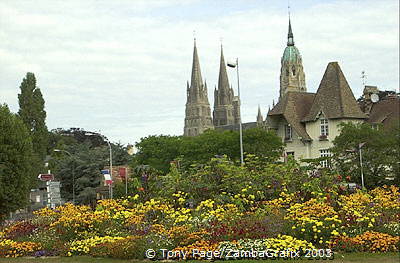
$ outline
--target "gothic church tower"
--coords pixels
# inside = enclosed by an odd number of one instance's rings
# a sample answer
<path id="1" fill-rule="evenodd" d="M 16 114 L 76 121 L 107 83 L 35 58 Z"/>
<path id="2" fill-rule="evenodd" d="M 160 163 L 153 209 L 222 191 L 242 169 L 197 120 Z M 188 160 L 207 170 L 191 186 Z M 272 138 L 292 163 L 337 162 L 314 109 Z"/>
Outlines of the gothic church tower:
<path id="1" fill-rule="evenodd" d="M 194 44 L 193 59 L 191 80 L 190 87 L 188 81 L 187 86 L 187 98 L 185 114 L 184 136 L 194 136 L 198 135 L 202 133 L 208 129 L 213 129 L 210 106 L 208 99 L 207 88 L 207 83 L 203 84 L 200 67 L 196 44 L 196 40 L 194 40 Z"/>
<path id="2" fill-rule="evenodd" d="M 235 112 L 238 110 L 234 106 L 234 101 L 235 99 L 233 89 L 230 87 L 228 79 L 222 45 L 221 47 L 220 67 L 219 74 L 218 85 L 218 89 L 215 88 L 214 93 L 214 101 L 213 122 L 215 127 L 226 125 L 230 125 L 235 124 L 236 120 L 235 115 L 240 114 Z"/>
<path id="3" fill-rule="evenodd" d="M 294 42 L 293 35 L 290 18 L 289 18 L 288 41 L 281 60 L 280 88 L 280 99 L 289 91 L 306 92 L 305 74 L 303 70 L 302 59 L 299 50 L 295 47 Z"/>

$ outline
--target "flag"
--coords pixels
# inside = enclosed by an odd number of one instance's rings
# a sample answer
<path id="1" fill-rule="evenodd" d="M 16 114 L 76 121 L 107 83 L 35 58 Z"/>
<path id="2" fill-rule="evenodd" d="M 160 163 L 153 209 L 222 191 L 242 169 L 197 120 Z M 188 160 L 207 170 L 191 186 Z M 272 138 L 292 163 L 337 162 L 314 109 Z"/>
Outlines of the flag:
<path id="1" fill-rule="evenodd" d="M 126 167 L 120 167 L 119 170 L 119 176 L 124 179 L 126 178 Z"/>
<path id="2" fill-rule="evenodd" d="M 106 185 L 111 185 L 113 182 L 110 174 L 104 174 L 104 177 Z"/>

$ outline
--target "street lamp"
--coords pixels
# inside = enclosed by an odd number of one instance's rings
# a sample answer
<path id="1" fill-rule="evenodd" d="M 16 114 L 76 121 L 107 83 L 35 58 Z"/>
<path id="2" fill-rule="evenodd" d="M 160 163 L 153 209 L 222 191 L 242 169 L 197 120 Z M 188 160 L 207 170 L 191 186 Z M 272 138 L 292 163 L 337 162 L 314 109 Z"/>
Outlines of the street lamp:
<path id="1" fill-rule="evenodd" d="M 360 163 L 360 170 L 361 178 L 362 188 L 364 188 L 364 181 L 363 166 L 362 151 L 362 147 L 367 143 L 365 142 L 358 144 L 359 157 Z M 357 151 L 355 150 L 346 150 L 346 152 L 353 152 L 353 153 Z"/>
<path id="2" fill-rule="evenodd" d="M 362 182 L 362 188 L 364 188 L 364 180 L 363 167 L 362 152 L 362 147 L 367 143 L 363 142 L 365 143 L 360 143 L 358 148 L 359 148 L 360 165 L 360 169 Z"/>
<path id="3" fill-rule="evenodd" d="M 75 163 L 72 167 L 72 179 L 73 181 L 72 185 L 73 199 L 73 204 L 75 204 Z M 56 149 L 52 150 L 55 152 L 62 152 L 67 154 L 72 158 L 73 158 L 72 154 L 69 152 L 65 150 Z"/>
<path id="4" fill-rule="evenodd" d="M 240 155 L 241 165 L 243 165 L 244 164 L 243 151 L 242 125 L 241 112 L 241 103 L 240 94 L 239 75 L 239 68 L 238 59 L 237 57 L 235 62 L 228 62 L 227 65 L 229 67 L 238 69 L 237 70 L 237 82 L 238 90 L 239 108 L 239 127 L 240 145 Z"/>
<path id="5" fill-rule="evenodd" d="M 86 132 L 85 135 L 90 136 L 99 136 L 107 142 L 109 148 L 109 152 L 110 158 L 109 157 L 110 165 L 110 172 L 111 180 L 113 179 L 112 176 L 112 151 L 111 144 L 107 137 L 101 134 L 92 132 Z M 113 199 L 113 193 L 112 184 L 111 182 L 109 190 L 110 194 L 110 199 Z"/>

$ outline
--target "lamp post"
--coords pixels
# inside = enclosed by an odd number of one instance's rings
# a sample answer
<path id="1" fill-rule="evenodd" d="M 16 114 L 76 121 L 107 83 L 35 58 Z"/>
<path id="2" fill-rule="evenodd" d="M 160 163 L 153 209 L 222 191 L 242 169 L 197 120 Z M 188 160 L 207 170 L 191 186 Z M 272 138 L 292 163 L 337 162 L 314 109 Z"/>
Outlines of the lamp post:
<path id="1" fill-rule="evenodd" d="M 73 199 L 73 203 L 75 206 L 75 163 L 72 168 L 72 185 Z M 57 152 L 62 152 L 68 154 L 73 160 L 73 157 L 71 153 L 65 150 L 55 149 L 52 151 Z"/>
<path id="2" fill-rule="evenodd" d="M 244 163 L 243 152 L 243 141 L 242 128 L 241 109 L 240 89 L 239 80 L 239 68 L 238 59 L 237 57 L 235 62 L 228 62 L 227 65 L 229 67 L 238 69 L 237 70 L 237 81 L 238 91 L 239 109 L 239 128 L 240 146 L 240 155 L 241 165 L 245 164 Z"/>
<path id="3" fill-rule="evenodd" d="M 130 156 L 134 156 L 132 155 L 136 154 L 136 150 L 135 146 L 131 145 L 128 145 L 127 148 L 127 152 Z M 128 178 L 128 173 L 126 170 L 125 177 L 125 194 L 127 198 L 128 195 L 128 181 L 127 176 Z"/>
<path id="4" fill-rule="evenodd" d="M 361 183 L 363 189 L 364 187 L 364 179 L 363 166 L 362 151 L 362 147 L 367 143 L 365 142 L 358 144 L 359 158 L 360 163 L 360 167 Z M 346 150 L 346 152 L 350 152 L 354 153 L 357 151 L 355 150 Z"/>
<path id="5" fill-rule="evenodd" d="M 359 151 L 360 165 L 361 178 L 362 182 L 362 188 L 364 188 L 364 180 L 363 167 L 362 152 L 362 148 L 365 144 L 365 141 L 364 143 L 360 143 L 358 149 L 359 147 Z"/>
<path id="6" fill-rule="evenodd" d="M 109 154 L 110 170 L 111 182 L 112 180 L 112 151 L 111 144 L 107 137 L 98 133 L 90 132 L 86 132 L 85 135 L 90 136 L 99 136 L 107 142 L 109 149 Z M 113 199 L 113 192 L 112 183 L 111 183 L 109 188 L 110 198 L 111 199 Z"/>

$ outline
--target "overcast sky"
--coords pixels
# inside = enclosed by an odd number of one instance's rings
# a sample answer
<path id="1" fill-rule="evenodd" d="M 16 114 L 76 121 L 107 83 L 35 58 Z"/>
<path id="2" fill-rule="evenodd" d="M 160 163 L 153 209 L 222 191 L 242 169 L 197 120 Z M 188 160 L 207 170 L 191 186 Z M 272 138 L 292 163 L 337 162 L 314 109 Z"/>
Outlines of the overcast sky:
<path id="1" fill-rule="evenodd" d="M 287 0 L 199 0 L 64 1 L 44 0 L 32 1 L 0 0 L 0 103 L 7 103 L 13 112 L 18 112 L 19 85 L 27 72 L 34 72 L 46 103 L 48 129 L 78 127 L 91 131 L 99 131 L 115 142 L 132 143 L 147 135 L 160 134 L 181 135 L 183 131 L 186 94 L 186 81 L 190 80 L 193 46 L 193 31 L 195 30 L 202 74 L 208 84 L 210 105 L 214 105 L 212 91 L 218 80 L 220 45 L 222 39 L 226 61 L 239 56 L 243 122 L 256 121 L 258 103 L 265 117 L 268 107 L 279 95 L 280 58 L 286 45 L 288 24 Z M 338 61 L 356 97 L 362 94 L 361 70 L 366 70 L 367 84 L 375 85 L 384 90 L 394 90 L 399 88 L 399 0 L 295 0 L 291 0 L 292 25 L 295 43 L 302 54 L 308 92 L 315 92 L 329 61 Z M 228 70 L 230 82 L 237 90 L 235 72 Z"/>

